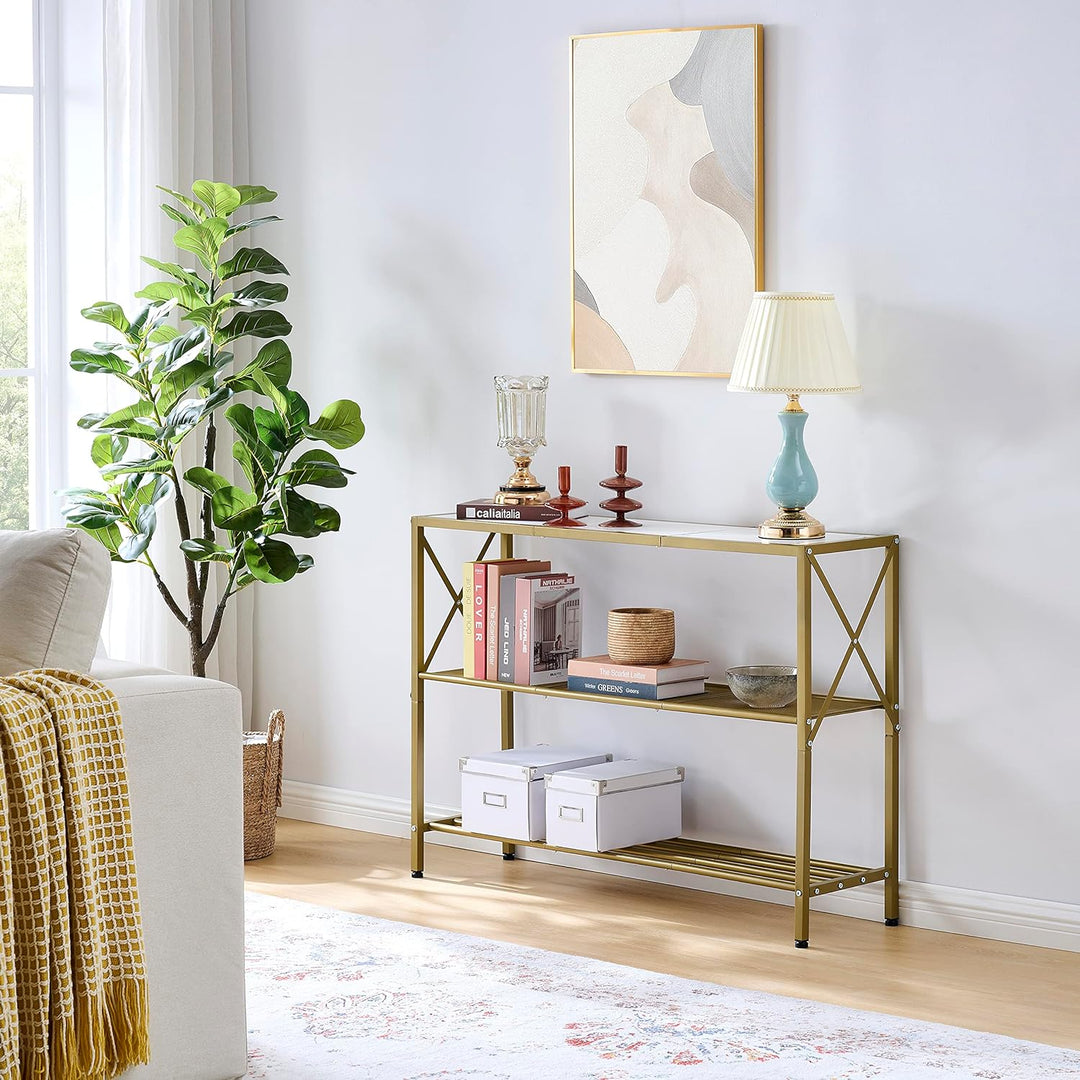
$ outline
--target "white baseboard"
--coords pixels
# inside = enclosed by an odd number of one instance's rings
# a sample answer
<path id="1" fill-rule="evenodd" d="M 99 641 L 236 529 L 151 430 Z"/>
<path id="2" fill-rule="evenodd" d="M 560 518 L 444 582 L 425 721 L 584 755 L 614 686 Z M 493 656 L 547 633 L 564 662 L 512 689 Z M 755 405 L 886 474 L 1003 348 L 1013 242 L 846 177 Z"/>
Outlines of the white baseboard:
<path id="1" fill-rule="evenodd" d="M 913 881 L 901 882 L 900 918 L 903 925 L 1018 943 L 1080 952 L 1080 905 L 990 893 Z M 408 800 L 285 780 L 280 816 L 404 838 L 410 836 L 410 808 Z M 519 857 L 531 860 L 782 904 L 792 902 L 786 894 L 733 882 L 705 878 L 522 847 Z M 814 903 L 815 909 L 873 920 L 881 919 L 882 903 L 881 885 L 871 885 L 843 894 L 833 894 Z M 475 850 L 495 851 L 493 843 L 437 833 L 431 841 Z M 454 807 L 427 806 L 428 817 L 448 817 L 459 812 Z"/>

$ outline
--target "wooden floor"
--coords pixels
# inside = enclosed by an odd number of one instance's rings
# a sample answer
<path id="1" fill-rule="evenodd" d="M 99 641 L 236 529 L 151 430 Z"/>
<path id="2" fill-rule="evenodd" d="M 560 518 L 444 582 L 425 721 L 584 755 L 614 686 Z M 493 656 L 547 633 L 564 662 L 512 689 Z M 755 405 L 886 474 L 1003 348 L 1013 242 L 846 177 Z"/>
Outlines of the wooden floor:
<path id="1" fill-rule="evenodd" d="M 429 844 L 425 878 L 410 878 L 407 840 L 281 819 L 275 855 L 246 866 L 248 889 L 364 914 L 599 959 L 680 976 L 950 1024 L 1080 1049 L 1080 954 L 883 924 L 814 912 L 810 950 L 792 948 L 790 907 L 521 861 Z"/>

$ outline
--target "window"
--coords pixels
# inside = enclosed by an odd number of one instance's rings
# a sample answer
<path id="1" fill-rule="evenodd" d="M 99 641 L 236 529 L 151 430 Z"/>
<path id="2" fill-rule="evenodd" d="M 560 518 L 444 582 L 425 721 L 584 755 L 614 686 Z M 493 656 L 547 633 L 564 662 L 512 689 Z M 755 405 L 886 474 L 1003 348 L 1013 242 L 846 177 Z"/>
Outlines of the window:
<path id="1" fill-rule="evenodd" d="M 44 278 L 44 230 L 41 212 L 44 164 L 40 78 L 38 14 L 34 0 L 4 0 L 3 32 L 0 36 L 0 529 L 26 529 L 44 517 L 44 425 L 40 422 L 43 382 L 42 364 L 44 329 L 40 300 Z"/>

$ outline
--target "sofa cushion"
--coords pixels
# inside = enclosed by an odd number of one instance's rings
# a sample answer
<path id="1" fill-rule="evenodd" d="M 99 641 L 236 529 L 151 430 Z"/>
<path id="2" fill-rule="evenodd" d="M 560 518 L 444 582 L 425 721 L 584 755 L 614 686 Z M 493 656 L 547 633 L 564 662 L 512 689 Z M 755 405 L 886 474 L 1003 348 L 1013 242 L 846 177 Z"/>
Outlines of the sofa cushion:
<path id="1" fill-rule="evenodd" d="M 38 531 L 0 531 L 0 677 L 28 669 L 49 667 L 88 673 L 103 622 L 111 578 L 110 556 L 102 544 L 78 529 L 57 529 Z"/>

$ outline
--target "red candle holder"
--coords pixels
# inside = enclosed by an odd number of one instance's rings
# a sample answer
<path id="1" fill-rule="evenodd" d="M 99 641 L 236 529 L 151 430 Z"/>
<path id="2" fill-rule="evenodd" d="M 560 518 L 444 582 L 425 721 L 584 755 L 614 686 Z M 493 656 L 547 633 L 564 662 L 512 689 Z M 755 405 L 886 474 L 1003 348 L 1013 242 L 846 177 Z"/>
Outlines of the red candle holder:
<path id="1" fill-rule="evenodd" d="M 626 497 L 625 492 L 642 486 L 642 481 L 626 476 L 627 462 L 627 446 L 618 444 L 615 448 L 615 467 L 616 475 L 600 482 L 600 486 L 616 492 L 616 496 L 600 503 L 600 507 L 616 515 L 613 520 L 601 522 L 602 527 L 623 528 L 640 527 L 642 522 L 629 520 L 625 517 L 626 513 L 642 509 L 642 502 Z"/>
<path id="2" fill-rule="evenodd" d="M 558 497 L 550 499 L 547 505 L 560 511 L 560 518 L 546 522 L 548 527 L 581 527 L 585 523 L 570 516 L 571 511 L 586 505 L 586 501 L 570 495 L 571 481 L 571 471 L 569 466 L 558 466 L 558 485 L 560 493 Z"/>

